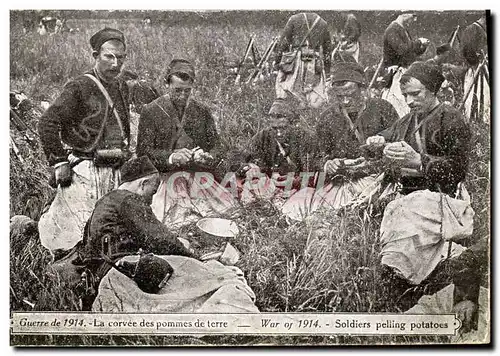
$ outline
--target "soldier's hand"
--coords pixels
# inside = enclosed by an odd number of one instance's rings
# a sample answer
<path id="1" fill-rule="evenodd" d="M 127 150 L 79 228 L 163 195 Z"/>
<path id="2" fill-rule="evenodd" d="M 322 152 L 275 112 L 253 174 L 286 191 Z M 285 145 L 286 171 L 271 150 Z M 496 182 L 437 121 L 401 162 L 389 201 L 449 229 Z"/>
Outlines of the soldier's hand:
<path id="1" fill-rule="evenodd" d="M 344 166 L 346 170 L 351 172 L 355 172 L 366 167 L 367 163 L 366 164 L 366 160 L 364 157 L 360 157 L 356 159 L 348 159 L 344 160 Z"/>
<path id="2" fill-rule="evenodd" d="M 386 145 L 383 152 L 385 157 L 393 161 L 398 163 L 402 167 L 417 169 L 421 166 L 421 155 L 412 148 L 409 144 L 404 141 L 399 141 L 401 142 L 396 142 Z"/>
<path id="3" fill-rule="evenodd" d="M 66 187 L 70 185 L 72 180 L 72 171 L 70 166 L 68 162 L 66 162 L 62 164 L 55 168 L 55 178 L 56 186 L 60 185 L 62 187 Z"/>
<path id="4" fill-rule="evenodd" d="M 422 38 L 418 38 L 418 40 L 423 44 L 421 45 L 428 46 L 430 44 L 430 40 L 426 38 L 420 37 Z"/>
<path id="5" fill-rule="evenodd" d="M 372 136 L 367 138 L 366 143 L 366 145 L 371 146 L 381 146 L 385 144 L 385 138 L 382 136 L 378 136 L 378 135 L 376 136 Z"/>
<path id="6" fill-rule="evenodd" d="M 334 175 L 343 165 L 343 160 L 339 159 L 340 158 L 336 158 L 332 160 L 328 160 L 325 165 L 324 169 L 326 174 Z"/>
<path id="7" fill-rule="evenodd" d="M 213 160 L 213 156 L 209 153 L 204 151 L 200 147 L 200 149 L 195 150 L 193 154 L 192 155 L 195 162 L 200 163 L 207 163 Z"/>
<path id="8" fill-rule="evenodd" d="M 192 150 L 186 148 L 182 148 L 173 152 L 170 157 L 171 157 L 171 162 L 175 165 L 182 165 L 186 164 L 191 160 L 192 156 Z"/>
<path id="9" fill-rule="evenodd" d="M 261 171 L 259 166 L 253 163 L 249 163 L 243 167 L 242 171 L 247 179 L 251 179 L 251 178 L 260 176 Z"/>

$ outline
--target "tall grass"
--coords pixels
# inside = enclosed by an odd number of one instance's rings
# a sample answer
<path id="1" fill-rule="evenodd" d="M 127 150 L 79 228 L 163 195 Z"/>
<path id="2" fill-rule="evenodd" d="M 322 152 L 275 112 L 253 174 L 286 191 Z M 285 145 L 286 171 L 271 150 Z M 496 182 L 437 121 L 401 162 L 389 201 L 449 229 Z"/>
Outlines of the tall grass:
<path id="1" fill-rule="evenodd" d="M 148 28 L 141 28 L 140 19 L 71 20 L 70 27 L 79 27 L 81 32 L 41 37 L 33 33 L 24 34 L 17 23 L 11 23 L 10 84 L 12 89 L 22 90 L 35 102 L 54 99 L 67 81 L 91 67 L 92 63 L 88 40 L 93 33 L 106 25 L 121 29 L 126 34 L 129 54 L 126 67 L 153 81 L 163 91 L 162 77 L 170 60 L 175 57 L 187 58 L 195 63 L 197 73 L 195 97 L 213 109 L 225 152 L 245 147 L 252 135 L 265 125 L 265 115 L 274 98 L 273 81 L 268 80 L 256 86 L 234 86 L 228 67 L 240 59 L 251 33 L 255 34 L 261 54 L 280 29 L 265 22 L 238 26 L 236 17 L 234 23 L 222 22 L 219 26 L 199 24 L 187 26 L 159 22 Z M 241 233 L 237 246 L 243 253 L 239 264 L 257 297 L 256 304 L 262 312 L 373 312 L 398 311 L 394 301 L 389 298 L 380 273 L 378 233 L 383 209 L 360 209 L 321 216 L 315 221 L 290 223 L 268 202 L 258 201 L 241 213 L 237 220 Z M 14 241 L 10 259 L 11 297 L 11 310 L 79 310 L 75 296 L 45 268 L 51 257 L 34 236 L 28 241 Z M 168 344 L 222 344 L 234 342 L 242 344 L 343 344 L 443 342 L 448 339 L 441 337 L 255 337 L 207 337 L 200 339 L 174 337 L 64 336 L 12 337 L 14 343 L 49 344 L 163 345 Z M 16 157 L 11 155 L 11 215 L 25 214 L 36 220 L 53 192 L 47 185 L 48 170 L 39 146 L 24 152 L 27 163 L 22 165 Z M 490 141 L 488 125 L 474 122 L 471 166 L 467 182 L 476 216 L 474 233 L 480 236 L 489 234 Z M 362 62 L 365 66 L 376 65 L 382 52 L 382 32 L 386 25 L 377 24 L 374 31 L 365 21 L 361 51 Z M 454 26 L 453 21 L 443 27 L 421 15 L 420 20 L 425 25 L 412 30 L 438 43 L 446 41 Z M 472 15 L 454 14 L 454 19 L 461 23 L 469 22 Z M 368 21 L 371 13 L 363 12 L 362 18 Z"/>

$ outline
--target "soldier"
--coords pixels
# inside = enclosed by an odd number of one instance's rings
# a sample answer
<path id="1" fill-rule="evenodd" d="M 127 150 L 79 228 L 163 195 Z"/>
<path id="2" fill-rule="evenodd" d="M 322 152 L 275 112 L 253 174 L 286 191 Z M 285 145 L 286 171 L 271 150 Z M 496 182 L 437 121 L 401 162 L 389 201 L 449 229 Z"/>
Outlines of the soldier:
<path id="1" fill-rule="evenodd" d="M 314 175 L 320 169 L 315 134 L 301 119 L 301 112 L 298 108 L 298 103 L 292 98 L 276 99 L 269 110 L 269 126 L 257 132 L 248 145 L 247 151 L 242 154 L 242 169 L 238 170 L 239 176 L 245 181 L 242 185 L 241 200 L 245 205 L 257 199 L 264 199 L 269 200 L 279 208 L 291 196 L 299 189 L 312 185 Z M 305 173 L 312 173 L 308 176 L 304 176 Z"/>
<path id="2" fill-rule="evenodd" d="M 41 117 L 38 128 L 42 146 L 49 163 L 54 168 L 54 184 L 57 188 L 57 194 L 49 209 L 40 219 L 39 227 L 42 244 L 50 250 L 68 250 L 81 240 L 83 228 L 92 211 L 97 200 L 115 187 L 118 182 L 119 168 L 129 157 L 129 138 L 130 132 L 128 94 L 127 84 L 117 78 L 126 57 L 125 37 L 121 31 L 110 28 L 106 28 L 92 35 L 90 42 L 95 65 L 92 69 L 68 82 L 60 95 Z M 63 145 L 69 146 L 69 152 Z"/>
<path id="3" fill-rule="evenodd" d="M 283 99 L 291 95 L 301 101 L 303 105 L 317 108 L 327 102 L 327 97 L 325 83 L 330 70 L 332 50 L 331 38 L 326 21 L 315 13 L 299 13 L 289 18 L 276 49 L 277 53 L 278 73 L 276 80 L 276 97 Z"/>
<path id="4" fill-rule="evenodd" d="M 138 156 L 147 155 L 161 173 L 161 185 L 153 200 L 153 210 L 159 220 L 171 227 L 184 225 L 197 220 L 203 215 L 224 212 L 235 206 L 236 202 L 229 192 L 226 193 L 214 177 L 217 156 L 215 152 L 219 142 L 219 138 L 214 119 L 207 107 L 191 97 L 191 92 L 194 86 L 195 74 L 194 66 L 188 61 L 183 59 L 175 59 L 169 64 L 165 78 L 167 93 L 143 107 L 139 121 L 137 151 Z M 202 176 L 211 182 L 204 185 L 206 190 L 199 187 Z"/>
<path id="5" fill-rule="evenodd" d="M 459 255 L 464 249 L 461 245 L 454 242 L 471 234 L 473 212 L 470 206 L 470 198 L 464 189 L 462 184 L 467 171 L 469 152 L 470 130 L 461 113 L 456 109 L 440 102 L 437 93 L 444 79 L 438 66 L 423 62 L 414 62 L 401 78 L 401 90 L 405 96 L 411 112 L 377 135 L 367 139 L 367 145 L 379 148 L 383 154 L 385 162 L 385 170 L 388 181 L 400 183 L 400 197 L 387 205 L 381 227 L 382 264 L 388 267 L 389 278 L 398 280 L 409 288 L 424 282 L 443 259 Z"/>
<path id="6" fill-rule="evenodd" d="M 416 20 L 415 14 L 409 13 L 402 13 L 387 28 L 384 33 L 383 48 L 383 67 L 389 69 L 392 74 L 392 81 L 390 81 L 390 87 L 385 89 L 382 94 L 382 98 L 391 102 L 400 116 L 401 117 L 408 113 L 410 110 L 401 93 L 399 82 L 407 67 L 416 60 L 418 56 L 424 53 L 430 41 L 424 38 L 413 40 L 407 29 L 410 23 Z"/>
<path id="7" fill-rule="evenodd" d="M 346 206 L 358 198 L 365 188 L 376 183 L 378 170 L 373 161 L 364 157 L 369 155 L 360 148 L 365 142 L 366 138 L 375 134 L 389 127 L 399 118 L 395 109 L 390 103 L 382 99 L 374 98 L 367 98 L 364 89 L 366 85 L 363 68 L 359 64 L 351 62 L 338 62 L 333 65 L 332 72 L 331 102 L 326 109 L 321 112 L 316 129 L 316 135 L 320 153 L 322 158 L 323 175 L 327 177 L 325 186 L 318 186 L 311 199 L 311 203 L 307 205 L 308 215 L 321 208 L 336 210 Z"/>
<path id="8" fill-rule="evenodd" d="M 489 121 L 491 100 L 490 96 L 489 73 L 487 65 L 480 65 L 488 54 L 486 18 L 484 14 L 480 19 L 471 24 L 464 29 L 461 38 L 461 52 L 467 66 L 464 81 L 464 96 L 469 90 L 469 94 L 465 100 L 465 113 L 466 119 L 481 119 L 488 123 Z M 477 78 L 474 78 L 474 72 L 479 71 Z M 472 86 L 472 89 L 468 89 Z"/>
<path id="9" fill-rule="evenodd" d="M 339 46 L 339 52 L 341 53 L 340 60 L 345 62 L 354 61 L 359 63 L 360 44 L 359 39 L 361 35 L 361 26 L 354 14 L 348 14 L 342 31 Z M 335 61 L 335 58 L 332 59 Z"/>
<path id="10" fill-rule="evenodd" d="M 158 188 L 160 181 L 160 177 L 158 171 L 146 156 L 132 159 L 122 166 L 120 186 L 107 194 L 98 201 L 88 224 L 88 228 L 83 255 L 87 258 L 99 258 L 101 252 L 105 254 L 112 259 L 125 254 L 135 254 L 140 248 L 144 251 L 167 255 L 172 254 L 194 257 L 193 253 L 186 248 L 154 215 L 151 208 L 152 199 Z M 106 250 L 102 251 L 104 245 Z"/>

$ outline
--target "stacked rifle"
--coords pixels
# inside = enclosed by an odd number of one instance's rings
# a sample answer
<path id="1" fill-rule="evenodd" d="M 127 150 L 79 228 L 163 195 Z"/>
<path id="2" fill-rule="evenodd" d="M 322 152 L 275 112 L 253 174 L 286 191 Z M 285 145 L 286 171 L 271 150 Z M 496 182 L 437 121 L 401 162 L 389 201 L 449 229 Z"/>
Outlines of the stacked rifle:
<path id="1" fill-rule="evenodd" d="M 466 102 L 471 93 L 473 88 L 478 84 L 478 78 L 482 72 L 487 82 L 489 83 L 488 57 L 483 53 L 483 59 L 480 63 L 476 68 L 474 72 L 472 83 L 470 84 L 466 90 L 460 106 L 458 110 L 462 110 L 465 105 Z"/>
<path id="2" fill-rule="evenodd" d="M 247 78 L 244 82 L 246 84 L 254 84 L 258 81 L 260 76 L 268 66 L 268 63 L 278 41 L 278 37 L 274 37 L 271 42 L 266 49 L 263 55 L 261 56 L 255 44 L 255 35 L 252 35 L 246 47 L 244 57 L 239 63 L 236 74 L 235 84 L 239 84 L 241 80 L 242 73 L 250 55 L 252 56 L 253 68 Z"/>

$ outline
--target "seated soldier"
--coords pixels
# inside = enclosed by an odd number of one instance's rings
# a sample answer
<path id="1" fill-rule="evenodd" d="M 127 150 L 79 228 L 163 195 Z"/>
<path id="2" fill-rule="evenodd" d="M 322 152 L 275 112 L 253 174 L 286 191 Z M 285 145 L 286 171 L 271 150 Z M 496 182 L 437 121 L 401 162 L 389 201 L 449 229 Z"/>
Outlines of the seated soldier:
<path id="1" fill-rule="evenodd" d="M 328 209 L 339 209 L 351 203 L 356 199 L 367 189 L 378 184 L 375 166 L 363 156 L 370 156 L 360 148 L 365 142 L 365 138 L 370 136 L 388 127 L 398 119 L 397 112 L 389 102 L 376 98 L 367 98 L 364 92 L 366 84 L 362 67 L 358 63 L 341 62 L 335 64 L 332 71 L 331 104 L 320 115 L 318 120 L 316 134 L 324 164 L 323 179 L 318 180 L 328 183 L 324 186 L 317 186 L 315 192 L 310 191 L 312 201 L 307 205 L 307 215 L 321 208 Z"/>
<path id="2" fill-rule="evenodd" d="M 193 253 L 185 248 L 183 244 L 154 216 L 150 205 L 160 183 L 159 173 L 147 157 L 143 156 L 125 163 L 121 169 L 121 183 L 118 188 L 108 193 L 97 202 L 95 208 L 87 226 L 85 240 L 85 250 L 84 255 L 89 258 L 100 257 L 101 251 L 111 258 L 135 253 L 140 249 L 146 252 L 152 252 L 160 254 L 173 254 L 194 257 Z"/>
<path id="3" fill-rule="evenodd" d="M 122 182 L 119 188 L 109 193 L 99 200 L 87 225 L 80 257 L 87 269 L 82 276 L 87 283 L 81 283 L 79 287 L 90 286 L 89 290 L 83 290 L 84 298 L 83 309 L 104 312 L 214 312 L 259 312 L 254 304 L 255 296 L 247 284 L 242 272 L 234 267 L 227 267 L 216 261 L 201 262 L 196 259 L 196 254 L 185 247 L 154 215 L 150 204 L 160 182 L 159 173 L 147 157 L 143 156 L 126 162 L 121 169 Z M 141 256 L 131 256 L 139 251 Z M 111 263 L 115 263 L 116 268 L 111 268 Z"/>
<path id="4" fill-rule="evenodd" d="M 271 106 L 269 113 L 269 127 L 263 129 L 252 138 L 247 151 L 243 154 L 244 166 L 243 172 L 246 177 L 241 197 L 243 203 L 248 203 L 255 198 L 270 199 L 279 205 L 292 194 L 300 188 L 309 184 L 318 168 L 317 152 L 315 146 L 314 132 L 302 126 L 297 108 L 298 104 L 291 98 L 285 99 L 276 99 Z M 301 175 L 301 171 L 310 174 Z"/>
<path id="5" fill-rule="evenodd" d="M 443 259 L 459 255 L 465 248 L 453 242 L 472 234 L 472 220 L 473 212 L 461 183 L 465 178 L 468 162 L 470 131 L 461 113 L 457 110 L 439 102 L 436 95 L 444 79 L 438 67 L 429 63 L 414 62 L 401 79 L 401 90 L 411 111 L 388 129 L 367 139 L 367 145 L 378 148 L 384 157 L 386 172 L 386 179 L 399 185 L 402 196 L 387 205 L 381 226 L 382 264 L 388 266 L 388 273 L 409 287 L 422 283 Z"/>
<path id="6" fill-rule="evenodd" d="M 147 253 L 180 255 L 194 258 L 195 254 L 184 246 L 154 215 L 150 206 L 152 198 L 159 185 L 159 173 L 146 156 L 129 160 L 120 168 L 121 182 L 118 188 L 108 193 L 96 202 L 95 208 L 85 227 L 83 238 L 66 257 L 55 263 L 51 267 L 66 284 L 73 285 L 77 284 L 81 273 L 84 281 L 76 286 L 76 292 L 82 299 L 84 309 L 89 310 L 96 295 L 97 287 L 101 280 L 111 267 L 105 260 L 115 262 L 124 256 L 133 255 L 141 251 Z"/>
<path id="7" fill-rule="evenodd" d="M 169 65 L 165 77 L 167 93 L 143 107 L 139 121 L 137 144 L 137 155 L 147 155 L 161 173 L 161 182 L 152 204 L 153 211 L 160 221 L 172 228 L 179 228 L 208 215 L 221 215 L 238 206 L 230 192 L 226 191 L 214 178 L 217 173 L 217 167 L 220 162 L 216 154 L 219 144 L 219 137 L 213 116 L 205 105 L 194 99 L 191 94 L 195 83 L 195 68 L 189 61 L 182 59 L 173 59 Z"/>

